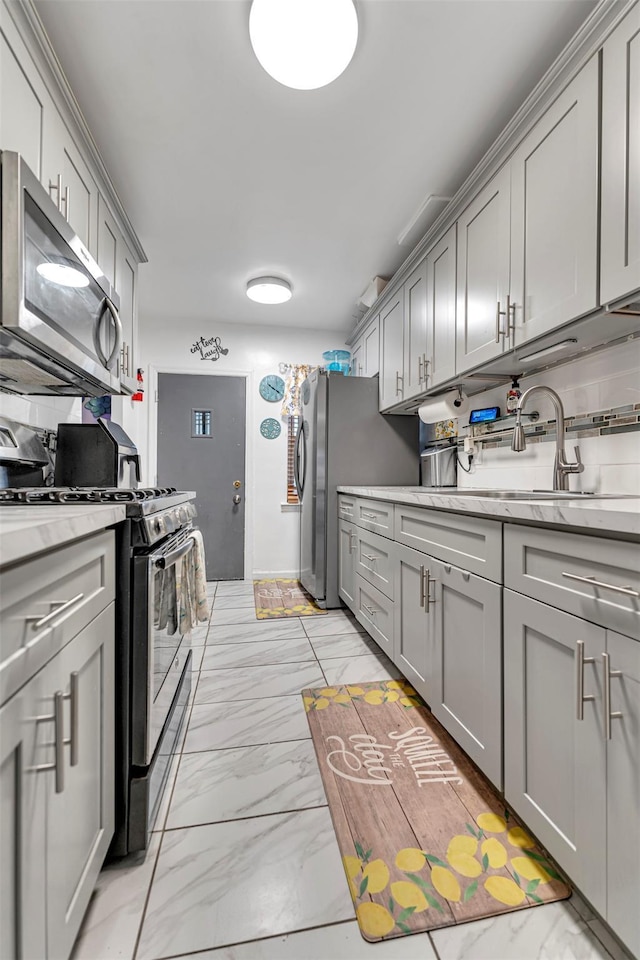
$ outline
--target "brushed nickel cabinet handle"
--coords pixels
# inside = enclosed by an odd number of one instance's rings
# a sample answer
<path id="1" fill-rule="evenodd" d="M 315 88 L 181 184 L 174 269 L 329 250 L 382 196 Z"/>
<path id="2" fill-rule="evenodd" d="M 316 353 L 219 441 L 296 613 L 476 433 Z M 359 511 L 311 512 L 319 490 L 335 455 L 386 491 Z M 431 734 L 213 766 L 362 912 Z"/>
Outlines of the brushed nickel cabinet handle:
<path id="1" fill-rule="evenodd" d="M 611 711 L 611 691 L 610 686 L 611 677 L 620 677 L 624 674 L 619 670 L 611 670 L 610 665 L 610 656 L 607 652 L 602 654 L 603 664 L 603 692 L 604 710 L 605 740 L 612 740 L 611 727 L 611 719 L 622 719 L 623 715 L 621 711 Z"/>
<path id="2" fill-rule="evenodd" d="M 500 343 L 501 328 L 500 327 L 500 318 L 503 313 L 500 308 L 501 304 L 499 300 L 497 302 L 496 319 L 495 343 L 498 344 Z"/>
<path id="3" fill-rule="evenodd" d="M 64 742 L 69 744 L 70 748 L 70 765 L 75 767 L 78 763 L 79 753 L 79 675 L 77 671 L 70 673 L 70 693 L 63 698 L 70 700 L 70 738 Z"/>
<path id="4" fill-rule="evenodd" d="M 584 657 L 584 641 L 576 641 L 575 672 L 576 708 L 576 718 L 579 722 L 584 720 L 584 703 L 587 701 L 595 701 L 595 695 L 584 695 L 584 663 L 590 664 L 595 662 L 595 657 Z"/>
<path id="5" fill-rule="evenodd" d="M 424 589 L 425 595 L 425 611 L 429 614 L 431 604 L 436 603 L 436 598 L 431 596 L 430 595 L 430 585 L 436 583 L 436 578 L 430 578 L 430 571 L 427 567 L 425 571 L 425 585 Z"/>
<path id="6" fill-rule="evenodd" d="M 38 630 L 48 625 L 59 616 L 65 613 L 76 603 L 83 599 L 84 593 L 80 593 L 67 601 L 59 601 L 53 600 L 49 603 L 56 604 L 57 608 L 41 618 L 39 615 L 28 615 L 26 619 L 35 621 L 32 625 L 32 630 Z"/>
<path id="7" fill-rule="evenodd" d="M 364 553 L 361 553 L 363 557 L 371 562 L 375 562 L 378 558 L 377 556 L 373 555 L 368 555 Z"/>
<path id="8" fill-rule="evenodd" d="M 377 612 L 376 609 L 371 607 L 364 603 L 364 601 L 363 600 L 362 605 L 363 609 L 371 616 L 375 616 L 376 612 Z"/>
<path id="9" fill-rule="evenodd" d="M 58 181 L 55 183 L 49 180 L 49 195 L 51 196 L 53 191 L 55 191 L 57 196 L 56 205 L 57 209 L 61 212 L 62 199 L 62 174 L 58 174 L 56 180 Z"/>
<path id="10" fill-rule="evenodd" d="M 423 370 L 425 387 L 427 385 L 428 375 L 428 366 L 430 362 L 425 352 L 423 355 Z"/>
<path id="11" fill-rule="evenodd" d="M 70 203 L 70 189 L 68 185 L 65 188 L 64 195 L 61 202 L 65 203 L 64 204 L 64 215 L 67 222 L 69 221 Z"/>
<path id="12" fill-rule="evenodd" d="M 510 296 L 508 294 L 507 299 L 506 319 L 507 321 L 506 337 L 513 337 L 515 340 L 515 324 L 516 304 L 511 302 Z"/>
<path id="13" fill-rule="evenodd" d="M 420 607 L 424 609 L 425 601 L 425 596 L 424 581 L 425 569 L 424 565 L 420 565 Z"/>
<path id="14" fill-rule="evenodd" d="M 562 577 L 580 582 L 607 589 L 619 593 L 636 598 L 640 598 L 640 593 L 629 586 L 620 586 L 596 580 L 595 576 L 583 576 L 571 574 L 572 573 L 562 572 Z"/>
<path id="15" fill-rule="evenodd" d="M 362 511 L 362 517 L 369 519 L 374 520 L 374 521 L 378 519 L 377 515 L 369 512 Z"/>
<path id="16" fill-rule="evenodd" d="M 397 396 L 404 391 L 403 382 L 403 376 L 397 370 L 396 375 L 396 396 Z"/>
<path id="17" fill-rule="evenodd" d="M 63 726 L 64 720 L 63 705 L 65 697 L 61 691 L 57 691 L 53 696 L 54 704 L 53 714 L 34 717 L 36 723 L 53 721 L 54 725 L 54 762 L 34 766 L 27 768 L 29 772 L 36 773 L 53 770 L 55 774 L 55 793 L 62 793 L 64 789 L 64 747 L 65 743 Z"/>

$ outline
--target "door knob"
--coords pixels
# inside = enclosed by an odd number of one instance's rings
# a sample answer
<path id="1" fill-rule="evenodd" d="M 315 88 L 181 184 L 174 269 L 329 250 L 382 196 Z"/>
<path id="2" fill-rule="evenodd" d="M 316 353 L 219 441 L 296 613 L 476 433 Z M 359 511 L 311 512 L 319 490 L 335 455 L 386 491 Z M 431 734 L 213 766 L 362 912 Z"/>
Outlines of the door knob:
<path id="1" fill-rule="evenodd" d="M 233 503 L 235 504 L 239 504 L 241 501 L 241 497 L 239 494 L 235 494 L 233 497 Z"/>

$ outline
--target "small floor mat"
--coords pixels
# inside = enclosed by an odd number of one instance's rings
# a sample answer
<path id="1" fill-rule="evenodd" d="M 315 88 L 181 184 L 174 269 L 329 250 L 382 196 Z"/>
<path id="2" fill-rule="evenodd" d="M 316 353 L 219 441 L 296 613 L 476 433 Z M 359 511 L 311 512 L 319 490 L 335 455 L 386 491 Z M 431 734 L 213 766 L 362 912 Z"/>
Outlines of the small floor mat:
<path id="1" fill-rule="evenodd" d="M 495 789 L 442 727 L 405 679 L 304 690 L 302 695 L 347 879 L 362 936 L 370 942 L 453 925 L 569 897 L 571 891 L 550 859 L 505 806 Z"/>
<path id="2" fill-rule="evenodd" d="M 325 615 L 327 611 L 318 607 L 300 585 L 297 579 L 269 579 L 254 580 L 254 599 L 257 619 L 265 619 Z"/>

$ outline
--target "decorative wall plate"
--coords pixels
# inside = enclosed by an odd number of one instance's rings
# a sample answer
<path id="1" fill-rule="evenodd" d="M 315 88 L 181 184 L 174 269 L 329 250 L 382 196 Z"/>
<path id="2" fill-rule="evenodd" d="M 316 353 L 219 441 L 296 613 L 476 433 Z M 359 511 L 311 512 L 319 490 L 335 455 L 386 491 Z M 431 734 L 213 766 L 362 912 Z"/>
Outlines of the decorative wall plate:
<path id="1" fill-rule="evenodd" d="M 273 418 L 265 418 L 260 425 L 260 434 L 267 439 L 275 439 L 281 434 L 281 425 L 279 421 Z"/>
<path id="2" fill-rule="evenodd" d="M 272 374 L 262 378 L 259 385 L 259 392 L 262 398 L 269 402 L 276 402 L 284 398 L 285 386 L 284 380 L 276 374 Z"/>

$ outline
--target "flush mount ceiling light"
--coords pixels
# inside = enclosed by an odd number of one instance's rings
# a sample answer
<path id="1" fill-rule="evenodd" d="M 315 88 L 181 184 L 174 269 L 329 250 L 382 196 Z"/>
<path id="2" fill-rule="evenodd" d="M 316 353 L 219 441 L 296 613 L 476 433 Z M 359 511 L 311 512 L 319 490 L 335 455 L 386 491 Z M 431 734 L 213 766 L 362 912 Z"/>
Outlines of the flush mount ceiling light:
<path id="1" fill-rule="evenodd" d="M 287 302 L 292 296 L 292 292 L 291 285 L 286 281 L 282 279 L 274 277 L 258 277 L 247 282 L 247 296 L 256 302 L 266 304 L 277 304 Z"/>
<path id="2" fill-rule="evenodd" d="M 315 89 L 329 84 L 343 72 L 353 57 L 358 37 L 358 22 L 353 0 L 253 0 L 249 22 L 250 38 L 256 57 L 266 72 L 281 84 L 297 89 Z"/>
<path id="3" fill-rule="evenodd" d="M 75 288 L 80 288 L 88 286 L 90 282 L 88 277 L 78 269 L 65 263 L 59 262 L 44 262 L 37 265 L 36 270 L 43 278 L 50 282 L 63 286 Z"/>

